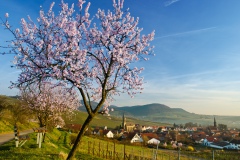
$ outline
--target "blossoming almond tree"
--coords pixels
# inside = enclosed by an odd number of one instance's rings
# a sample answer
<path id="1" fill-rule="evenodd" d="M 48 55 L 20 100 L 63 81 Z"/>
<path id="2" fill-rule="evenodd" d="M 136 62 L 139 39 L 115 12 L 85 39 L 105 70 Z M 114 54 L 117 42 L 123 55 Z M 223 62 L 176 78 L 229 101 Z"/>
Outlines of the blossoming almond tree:
<path id="1" fill-rule="evenodd" d="M 154 38 L 154 32 L 147 35 L 141 35 L 142 29 L 137 27 L 139 19 L 131 16 L 128 10 L 123 11 L 123 0 L 116 2 L 113 0 L 113 11 L 106 11 L 99 9 L 95 16 L 94 22 L 90 17 L 89 11 L 90 3 L 88 3 L 83 10 L 84 0 L 79 0 L 78 5 L 78 10 L 74 11 L 74 4 L 70 8 L 67 3 L 61 2 L 61 10 L 57 16 L 53 11 L 54 2 L 50 7 L 49 11 L 45 13 L 42 9 L 36 24 L 29 16 L 27 21 L 21 18 L 21 29 L 13 30 L 7 19 L 3 23 L 7 29 L 11 31 L 14 36 L 11 52 L 15 54 L 15 66 L 21 70 L 18 80 L 15 85 L 29 84 L 38 81 L 43 81 L 47 79 L 53 80 L 57 83 L 65 83 L 78 89 L 83 100 L 84 105 L 88 113 L 88 116 L 81 129 L 77 137 L 74 145 L 68 156 L 68 160 L 73 158 L 82 137 L 89 124 L 96 115 L 103 112 L 100 110 L 103 105 L 107 105 L 112 100 L 114 95 L 118 95 L 126 91 L 131 97 L 142 91 L 143 78 L 139 76 L 143 69 L 134 67 L 132 63 L 142 60 L 147 60 L 146 56 L 152 53 L 152 48 L 149 43 Z M 99 104 L 93 108 L 90 101 L 95 101 Z"/>
<path id="2" fill-rule="evenodd" d="M 74 90 L 61 86 L 55 86 L 49 82 L 41 82 L 40 86 L 36 84 L 32 84 L 25 87 L 20 90 L 20 96 L 21 96 L 20 100 L 25 103 L 25 108 L 27 108 L 33 112 L 37 117 L 39 121 L 39 126 L 49 128 L 49 125 L 55 126 L 58 125 L 64 126 L 64 120 L 61 118 L 64 113 L 69 115 L 70 116 L 72 115 L 74 110 L 78 110 L 77 109 L 80 105 L 80 101 L 78 96 Z"/>

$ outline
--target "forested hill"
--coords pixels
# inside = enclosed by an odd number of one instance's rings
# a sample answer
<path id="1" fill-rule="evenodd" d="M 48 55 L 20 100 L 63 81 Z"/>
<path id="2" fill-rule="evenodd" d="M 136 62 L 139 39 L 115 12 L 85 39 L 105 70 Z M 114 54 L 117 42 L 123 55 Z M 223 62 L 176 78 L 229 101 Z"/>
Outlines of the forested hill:
<path id="1" fill-rule="evenodd" d="M 152 104 L 141 105 L 133 106 L 120 107 L 114 106 L 110 106 L 110 108 L 114 108 L 114 112 L 110 112 L 111 116 L 121 118 L 123 114 L 124 113 L 127 118 L 127 119 L 132 118 L 155 122 L 168 123 L 184 124 L 190 122 L 197 123 L 203 125 L 213 125 L 213 121 L 214 117 L 216 118 L 217 122 L 217 124 L 225 124 L 229 126 L 227 127 L 239 127 L 240 121 L 240 116 L 229 116 L 211 115 L 207 115 L 191 113 L 186 111 L 181 108 L 172 108 L 163 104 L 154 103 Z M 86 112 L 86 110 L 84 106 L 80 106 L 78 110 Z M 91 102 L 92 106 L 96 106 L 98 104 L 95 102 Z M 8 98 L 12 100 L 19 97 L 14 96 L 16 97 Z M 0 110 L 1 112 L 1 108 L 0 106 Z"/>
<path id="2" fill-rule="evenodd" d="M 114 112 L 110 112 L 111 116 L 120 117 L 122 117 L 123 113 L 124 113 L 126 117 L 132 117 L 138 119 L 150 121 L 155 122 L 183 124 L 190 122 L 197 123 L 203 125 L 213 125 L 213 122 L 214 116 L 217 120 L 217 124 L 225 124 L 231 127 L 231 126 L 235 127 L 239 126 L 240 122 L 240 116 L 229 116 L 211 115 L 207 115 L 191 113 L 181 108 L 172 108 L 163 104 L 154 103 L 152 104 L 141 105 L 133 106 L 120 107 L 114 106 L 110 106 L 110 108 L 114 108 Z M 86 111 L 84 106 L 83 108 L 83 106 L 79 109 L 82 111 Z M 92 102 L 92 105 L 94 106 L 98 103 Z"/>
<path id="3" fill-rule="evenodd" d="M 128 106 L 124 107 L 110 106 L 110 108 L 114 108 L 114 112 L 109 113 L 113 116 L 115 116 L 119 117 L 123 115 L 123 113 L 128 117 L 142 118 L 147 120 L 156 121 L 160 121 L 159 117 L 165 117 L 163 118 L 174 117 L 185 117 L 185 118 L 189 117 L 193 117 L 197 114 L 190 113 L 180 108 L 171 108 L 168 106 L 162 104 L 155 103 L 151 104 L 142 105 L 132 106 Z M 91 102 L 93 108 L 98 104 L 95 102 Z M 82 111 L 86 111 L 85 107 L 81 106 L 83 107 L 78 108 Z M 172 121 L 167 120 L 167 122 L 173 123 L 172 122 Z M 162 121 L 166 122 L 165 120 Z"/>
<path id="4" fill-rule="evenodd" d="M 130 114 L 134 116 L 149 116 L 162 115 L 179 114 L 183 114 L 187 115 L 190 114 L 190 113 L 180 108 L 171 108 L 165 105 L 156 103 L 154 103 L 152 104 L 141 105 L 126 107 L 118 107 L 114 109 L 116 109 Z"/>

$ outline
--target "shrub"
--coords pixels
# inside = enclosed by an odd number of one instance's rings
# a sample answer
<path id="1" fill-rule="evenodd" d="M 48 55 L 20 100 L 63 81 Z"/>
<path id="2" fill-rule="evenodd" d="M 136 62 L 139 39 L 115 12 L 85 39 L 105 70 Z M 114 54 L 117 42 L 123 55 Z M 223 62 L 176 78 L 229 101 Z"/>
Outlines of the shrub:
<path id="1" fill-rule="evenodd" d="M 74 144 L 76 140 L 77 136 L 77 134 L 73 133 L 70 135 L 70 145 Z"/>
<path id="2" fill-rule="evenodd" d="M 194 147 L 190 146 L 188 146 L 187 149 L 187 151 L 194 151 L 195 150 Z"/>

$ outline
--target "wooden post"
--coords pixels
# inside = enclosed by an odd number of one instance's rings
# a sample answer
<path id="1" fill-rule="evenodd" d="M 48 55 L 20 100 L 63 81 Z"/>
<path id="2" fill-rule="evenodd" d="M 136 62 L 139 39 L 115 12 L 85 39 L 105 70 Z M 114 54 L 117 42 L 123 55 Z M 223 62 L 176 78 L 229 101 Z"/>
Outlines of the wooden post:
<path id="1" fill-rule="evenodd" d="M 212 160 L 216 159 L 214 157 L 214 150 L 212 150 Z"/>
<path id="2" fill-rule="evenodd" d="M 125 154 L 126 156 L 125 144 L 124 142 L 124 160 L 126 159 L 126 157 Z"/>
<path id="3" fill-rule="evenodd" d="M 17 125 L 15 123 L 14 128 L 15 142 L 16 147 L 18 147 L 19 143 L 19 138 L 18 135 L 19 137 L 18 133 L 19 135 Z"/>
<path id="4" fill-rule="evenodd" d="M 157 154 L 158 150 L 158 146 L 159 144 L 158 142 L 155 155 L 155 159 L 157 160 L 158 154 L 157 156 L 158 152 Z"/>
<path id="5" fill-rule="evenodd" d="M 45 132 L 45 130 L 43 130 L 42 133 L 42 142 L 46 141 L 45 140 L 45 135 L 46 137 Z"/>
<path id="6" fill-rule="evenodd" d="M 141 150 L 139 150 L 139 160 L 140 160 L 141 156 Z"/>
<path id="7" fill-rule="evenodd" d="M 39 135 L 40 133 L 38 131 L 37 136 L 37 144 L 39 144 Z"/>
<path id="8" fill-rule="evenodd" d="M 41 148 L 42 138 L 42 134 L 44 133 L 39 133 L 39 148 Z"/>
<path id="9" fill-rule="evenodd" d="M 108 141 L 107 143 L 107 152 L 108 150 Z"/>
<path id="10" fill-rule="evenodd" d="M 88 154 L 90 154 L 90 141 L 88 141 Z"/>
<path id="11" fill-rule="evenodd" d="M 99 142 L 99 158 L 100 156 L 100 140 Z"/>
<path id="12" fill-rule="evenodd" d="M 180 147 L 178 147 L 178 160 L 180 160 Z"/>
<path id="13" fill-rule="evenodd" d="M 133 147 L 132 150 L 132 157 L 134 157 L 133 155 L 134 151 L 133 153 Z"/>
<path id="14" fill-rule="evenodd" d="M 154 160 L 155 158 L 154 148 L 153 150 L 152 148 L 152 159 Z"/>
<path id="15" fill-rule="evenodd" d="M 105 144 L 102 144 L 102 157 L 105 158 L 105 150 L 106 152 L 105 148 Z"/>
<path id="16" fill-rule="evenodd" d="M 107 143 L 107 147 L 106 158 L 108 157 L 108 141 Z"/>
<path id="17" fill-rule="evenodd" d="M 94 155 L 95 144 L 95 140 L 93 143 L 92 155 L 93 154 Z"/>
<path id="18" fill-rule="evenodd" d="M 113 158 L 115 160 L 115 153 L 116 155 L 115 146 L 115 141 L 114 144 L 114 152 L 113 155 L 114 153 Z"/>
<path id="19" fill-rule="evenodd" d="M 143 149 L 142 152 L 143 150 L 142 155 L 143 159 L 145 160 L 144 151 Z"/>

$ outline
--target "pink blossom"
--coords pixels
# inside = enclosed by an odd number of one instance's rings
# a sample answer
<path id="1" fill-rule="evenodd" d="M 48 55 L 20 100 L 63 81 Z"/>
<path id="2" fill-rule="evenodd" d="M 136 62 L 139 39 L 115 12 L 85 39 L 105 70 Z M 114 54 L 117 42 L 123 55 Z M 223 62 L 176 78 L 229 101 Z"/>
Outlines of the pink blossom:
<path id="1" fill-rule="evenodd" d="M 45 123 L 41 125 L 47 125 L 51 120 L 51 123 L 58 123 L 62 125 L 63 121 L 61 117 L 63 113 L 68 113 L 68 117 L 72 115 L 74 110 L 75 110 L 80 106 L 79 99 L 75 91 L 71 89 L 63 87 L 64 86 L 56 86 L 48 82 L 43 82 L 40 86 L 36 85 L 31 85 L 26 88 L 22 89 L 21 90 L 21 99 L 29 104 L 26 106 L 36 114 L 39 120 L 41 119 L 41 123 Z"/>
<path id="2" fill-rule="evenodd" d="M 172 148 L 177 148 L 177 146 L 174 142 L 172 145 Z"/>
<path id="3" fill-rule="evenodd" d="M 182 147 L 182 143 L 178 143 L 178 147 Z"/>

